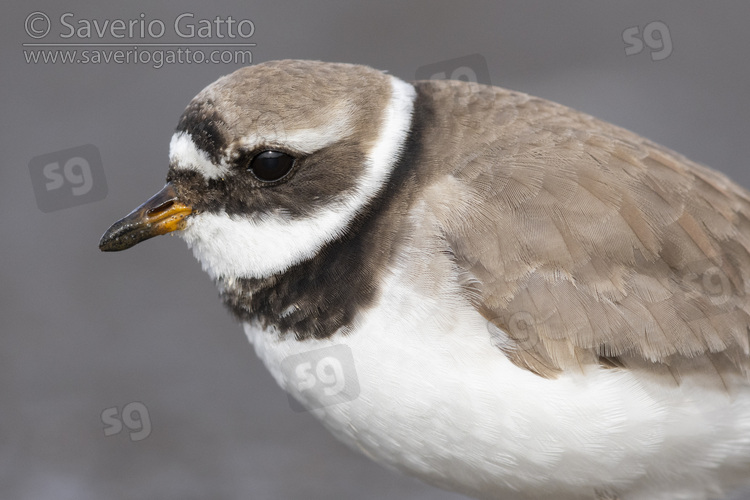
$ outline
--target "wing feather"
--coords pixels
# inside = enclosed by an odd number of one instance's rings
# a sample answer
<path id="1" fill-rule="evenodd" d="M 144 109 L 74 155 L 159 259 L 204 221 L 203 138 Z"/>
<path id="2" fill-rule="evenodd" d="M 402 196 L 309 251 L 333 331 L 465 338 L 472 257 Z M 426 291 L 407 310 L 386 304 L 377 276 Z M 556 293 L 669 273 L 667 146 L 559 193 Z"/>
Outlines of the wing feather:
<path id="1" fill-rule="evenodd" d="M 747 286 L 750 269 L 750 194 L 724 176 L 630 132 L 557 104 L 496 88 L 476 86 L 467 94 L 466 85 L 443 82 L 420 82 L 421 92 L 455 104 L 437 109 L 433 118 L 436 127 L 454 138 L 440 153 L 446 166 L 434 180 L 431 207 L 456 264 L 471 284 L 470 300 L 485 317 L 508 336 L 503 348 L 515 363 L 546 376 L 592 363 L 637 367 L 661 365 L 670 373 L 694 367 L 747 371 L 749 360 L 750 303 Z M 470 110 L 481 125 L 455 124 L 450 113 Z M 444 196 L 445 185 L 460 202 L 449 206 L 436 198 Z M 473 152 L 464 158 L 458 150 Z"/>

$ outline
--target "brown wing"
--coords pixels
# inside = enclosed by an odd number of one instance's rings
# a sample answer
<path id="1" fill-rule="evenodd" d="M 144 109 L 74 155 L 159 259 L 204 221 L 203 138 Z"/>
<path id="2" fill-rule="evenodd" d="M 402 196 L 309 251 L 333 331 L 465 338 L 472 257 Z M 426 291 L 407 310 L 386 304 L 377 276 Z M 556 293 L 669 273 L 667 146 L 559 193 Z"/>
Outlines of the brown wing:
<path id="1" fill-rule="evenodd" d="M 466 290 L 479 311 L 510 338 L 500 345 L 515 363 L 548 377 L 562 370 L 593 363 L 682 369 L 687 366 L 731 367 L 744 372 L 748 367 L 750 307 L 746 286 L 750 272 L 750 194 L 724 176 L 631 133 L 560 105 L 503 90 L 484 87 L 474 95 L 453 84 L 424 84 L 433 95 L 455 93 L 453 114 L 458 107 L 472 110 L 475 121 L 453 126 L 450 108 L 434 117 L 435 122 L 453 130 L 456 144 L 475 152 L 463 160 L 454 157 L 450 172 L 432 185 L 433 208 L 455 261 L 462 271 Z M 446 207 L 437 200 L 444 188 L 460 193 L 461 202 Z"/>

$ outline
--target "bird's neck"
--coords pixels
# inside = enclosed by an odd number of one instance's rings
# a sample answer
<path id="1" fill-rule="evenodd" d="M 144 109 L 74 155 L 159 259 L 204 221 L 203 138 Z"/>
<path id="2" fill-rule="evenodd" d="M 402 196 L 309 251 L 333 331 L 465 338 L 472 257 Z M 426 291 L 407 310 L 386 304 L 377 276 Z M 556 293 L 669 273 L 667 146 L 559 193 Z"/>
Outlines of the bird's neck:
<path id="1" fill-rule="evenodd" d="M 396 254 L 409 238 L 409 222 L 406 215 L 417 191 L 416 172 L 415 166 L 420 164 L 422 121 L 429 117 L 429 113 L 416 112 L 406 144 L 385 187 L 358 213 L 342 236 L 328 243 L 312 257 L 275 274 L 260 278 L 217 278 L 223 302 L 240 321 L 256 321 L 265 327 L 275 327 L 282 335 L 293 334 L 300 340 L 311 338 L 327 338 L 338 332 L 346 334 L 357 317 L 375 304 L 378 298 L 380 286 Z M 416 110 L 430 108 L 424 106 L 415 106 Z"/>

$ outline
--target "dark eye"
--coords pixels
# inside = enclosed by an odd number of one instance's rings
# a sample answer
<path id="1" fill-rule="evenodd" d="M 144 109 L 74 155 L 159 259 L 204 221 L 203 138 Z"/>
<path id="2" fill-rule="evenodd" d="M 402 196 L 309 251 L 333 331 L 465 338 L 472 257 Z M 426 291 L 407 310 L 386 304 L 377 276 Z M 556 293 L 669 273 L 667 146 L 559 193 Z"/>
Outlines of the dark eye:
<path id="1" fill-rule="evenodd" d="M 293 166 L 295 161 L 294 157 L 282 152 L 274 151 L 264 151 L 255 156 L 250 162 L 248 169 L 260 180 L 266 182 L 270 182 L 279 180 L 289 173 Z"/>

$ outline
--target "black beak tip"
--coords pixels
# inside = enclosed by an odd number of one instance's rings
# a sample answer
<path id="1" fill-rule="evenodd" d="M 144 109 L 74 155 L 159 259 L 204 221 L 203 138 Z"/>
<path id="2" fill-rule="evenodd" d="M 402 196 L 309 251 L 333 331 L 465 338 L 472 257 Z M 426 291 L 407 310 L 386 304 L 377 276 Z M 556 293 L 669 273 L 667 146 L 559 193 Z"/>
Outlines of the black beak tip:
<path id="1" fill-rule="evenodd" d="M 103 237 L 101 238 L 98 245 L 100 251 L 105 252 L 114 251 L 114 249 L 110 246 L 108 241 L 105 241 Z"/>
<path id="2" fill-rule="evenodd" d="M 123 220 L 112 225 L 102 236 L 99 242 L 99 249 L 104 252 L 113 252 L 125 250 L 150 237 L 145 231 L 136 229 L 130 224 Z"/>
<path id="3" fill-rule="evenodd" d="M 101 252 L 110 252 L 122 250 L 113 240 L 106 232 L 100 240 L 98 246 Z"/>
<path id="4" fill-rule="evenodd" d="M 103 234 L 99 241 L 98 248 L 103 252 L 111 252 L 118 251 L 126 249 L 119 240 L 116 233 L 117 232 L 112 230 L 116 227 L 112 226 Z"/>

